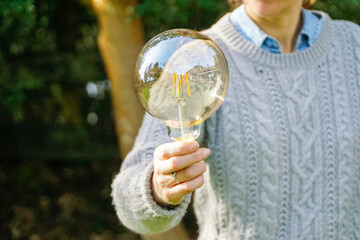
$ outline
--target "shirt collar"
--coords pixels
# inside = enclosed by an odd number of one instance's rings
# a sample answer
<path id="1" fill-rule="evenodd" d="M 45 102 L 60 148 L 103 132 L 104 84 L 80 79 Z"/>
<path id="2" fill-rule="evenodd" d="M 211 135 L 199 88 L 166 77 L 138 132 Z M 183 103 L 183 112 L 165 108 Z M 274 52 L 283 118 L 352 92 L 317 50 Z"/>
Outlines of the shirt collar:
<path id="1" fill-rule="evenodd" d="M 309 11 L 302 8 L 303 24 L 300 34 L 304 35 L 305 36 L 308 38 L 309 45 L 312 45 L 316 40 L 317 34 L 320 29 L 321 25 L 321 20 L 315 15 Z"/>
<path id="2" fill-rule="evenodd" d="M 243 34 L 245 34 L 245 38 L 249 40 L 256 45 L 260 47 L 266 38 L 269 37 L 264 31 L 259 28 L 247 14 L 245 10 L 245 7 L 242 3 L 242 5 L 233 11 L 230 17 L 231 20 L 237 30 L 241 29 Z"/>
<path id="3" fill-rule="evenodd" d="M 245 6 L 241 5 L 231 13 L 230 20 L 236 29 L 248 40 L 260 48 L 264 44 L 265 40 L 270 39 L 277 44 L 277 41 L 259 28 L 247 14 L 245 10 Z M 320 19 L 309 11 L 302 8 L 303 24 L 302 28 L 299 34 L 297 41 L 297 46 L 299 45 L 304 41 L 308 41 L 307 44 L 312 45 L 316 40 L 317 34 L 321 27 L 321 23 Z"/>

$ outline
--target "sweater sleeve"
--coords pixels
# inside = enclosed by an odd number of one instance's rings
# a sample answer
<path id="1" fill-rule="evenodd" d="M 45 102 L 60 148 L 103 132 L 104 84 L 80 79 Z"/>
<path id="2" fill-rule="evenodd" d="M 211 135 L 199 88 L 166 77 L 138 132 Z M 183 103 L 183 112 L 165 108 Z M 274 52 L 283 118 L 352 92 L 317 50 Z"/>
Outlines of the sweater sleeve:
<path id="1" fill-rule="evenodd" d="M 153 152 L 158 145 L 172 141 L 168 136 L 166 126 L 158 120 L 146 114 L 132 150 L 126 157 L 121 167 L 120 171 L 113 180 L 112 187 L 112 194 L 113 202 L 117 215 L 122 223 L 128 228 L 135 232 L 146 235 L 164 232 L 176 226 L 181 220 L 184 215 L 191 200 L 191 194 L 186 195 L 183 201 L 172 209 L 160 207 L 153 199 L 151 191 L 151 182 L 153 171 Z"/>

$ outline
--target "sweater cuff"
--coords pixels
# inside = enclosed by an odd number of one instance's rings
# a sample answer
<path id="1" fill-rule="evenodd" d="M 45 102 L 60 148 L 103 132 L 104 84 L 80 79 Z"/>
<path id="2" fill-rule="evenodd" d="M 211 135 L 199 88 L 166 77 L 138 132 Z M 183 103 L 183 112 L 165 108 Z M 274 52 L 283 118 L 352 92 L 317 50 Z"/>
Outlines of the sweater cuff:
<path id="1" fill-rule="evenodd" d="M 151 162 L 146 168 L 143 173 L 141 177 L 142 178 L 140 182 L 141 186 L 140 185 L 141 196 L 143 200 L 144 204 L 146 204 L 148 209 L 155 215 L 153 216 L 165 216 L 169 217 L 177 215 L 184 215 L 187 209 L 189 204 L 191 201 L 191 193 L 186 195 L 180 204 L 170 207 L 163 207 L 156 203 L 154 199 L 153 199 L 151 186 L 153 171 L 153 165 Z"/>

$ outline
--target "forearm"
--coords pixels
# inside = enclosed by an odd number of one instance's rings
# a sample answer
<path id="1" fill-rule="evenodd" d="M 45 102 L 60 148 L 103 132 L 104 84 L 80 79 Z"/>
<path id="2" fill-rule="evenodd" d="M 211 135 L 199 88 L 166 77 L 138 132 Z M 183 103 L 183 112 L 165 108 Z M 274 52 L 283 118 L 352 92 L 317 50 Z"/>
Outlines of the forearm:
<path id="1" fill-rule="evenodd" d="M 112 185 L 113 192 L 112 190 L 113 203 L 115 206 L 116 212 L 120 220 L 125 226 L 134 231 L 143 234 L 153 234 L 165 231 L 177 225 L 181 220 L 186 211 L 186 210 L 191 199 L 190 195 L 186 196 L 184 200 L 181 203 L 170 210 L 162 207 L 155 202 L 151 193 L 151 187 L 152 165 L 148 165 L 142 172 L 134 175 L 130 170 L 127 175 L 121 173 L 116 176 Z"/>
<path id="2" fill-rule="evenodd" d="M 166 128 L 163 124 L 148 116 L 145 118 L 137 140 L 133 149 L 125 159 L 119 174 L 117 174 L 112 183 L 112 197 L 116 212 L 120 220 L 125 226 L 134 231 L 143 234 L 153 234 L 165 231 L 177 225 L 185 213 L 191 198 L 189 194 L 181 203 L 170 210 L 159 205 L 154 201 L 151 190 L 151 183 L 153 171 L 153 153 L 155 148 L 159 145 L 171 140 L 167 137 Z"/>

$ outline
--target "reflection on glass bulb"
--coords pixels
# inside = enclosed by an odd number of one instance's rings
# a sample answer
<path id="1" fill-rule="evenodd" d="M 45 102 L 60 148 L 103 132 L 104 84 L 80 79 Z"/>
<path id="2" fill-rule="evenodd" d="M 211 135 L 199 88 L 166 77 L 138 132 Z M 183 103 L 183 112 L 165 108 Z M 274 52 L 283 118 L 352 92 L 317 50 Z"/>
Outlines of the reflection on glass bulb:
<path id="1" fill-rule="evenodd" d="M 142 106 L 153 116 L 161 120 L 168 126 L 169 132 L 169 136 L 176 141 L 195 140 L 200 134 L 200 127 L 201 123 L 211 116 L 220 106 L 224 100 L 228 86 L 228 66 L 224 55 L 219 47 L 211 39 L 204 35 L 193 30 L 183 29 L 174 29 L 162 33 L 156 36 L 147 43 L 141 51 L 137 59 L 134 71 L 134 86 L 135 92 Z"/>

